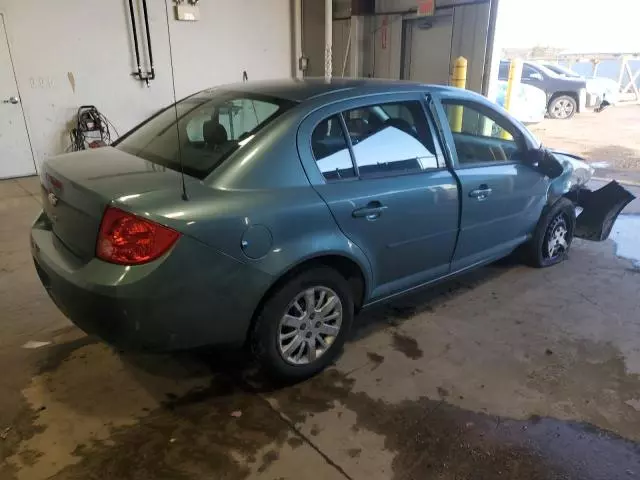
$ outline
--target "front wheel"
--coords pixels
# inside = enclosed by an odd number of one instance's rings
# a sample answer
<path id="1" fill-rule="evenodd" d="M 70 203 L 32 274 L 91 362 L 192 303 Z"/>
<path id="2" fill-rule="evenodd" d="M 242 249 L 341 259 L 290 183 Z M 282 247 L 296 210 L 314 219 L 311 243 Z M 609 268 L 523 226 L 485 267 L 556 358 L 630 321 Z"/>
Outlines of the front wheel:
<path id="1" fill-rule="evenodd" d="M 527 262 L 533 266 L 542 268 L 554 265 L 566 259 L 572 242 L 575 226 L 575 208 L 572 202 L 565 198 L 561 198 L 541 216 L 533 236 L 526 246 L 524 251 Z"/>
<path id="2" fill-rule="evenodd" d="M 251 340 L 252 350 L 260 366 L 267 374 L 280 380 L 291 381 L 299 381 L 314 375 L 333 362 L 340 352 L 352 324 L 354 313 L 354 305 L 352 293 L 348 283 L 341 275 L 334 270 L 326 267 L 318 267 L 299 274 L 285 282 L 268 298 L 257 318 L 253 330 Z"/>
<path id="3" fill-rule="evenodd" d="M 575 99 L 571 97 L 566 95 L 562 95 L 551 100 L 549 104 L 548 111 L 550 117 L 554 119 L 568 119 L 572 118 L 575 114 L 577 110 L 577 103 Z"/>

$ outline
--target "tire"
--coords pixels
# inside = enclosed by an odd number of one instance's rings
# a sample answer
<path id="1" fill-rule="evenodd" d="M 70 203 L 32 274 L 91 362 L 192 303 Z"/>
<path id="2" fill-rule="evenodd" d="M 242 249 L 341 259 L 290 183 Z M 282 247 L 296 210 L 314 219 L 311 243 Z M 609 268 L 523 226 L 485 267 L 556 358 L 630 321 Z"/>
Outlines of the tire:
<path id="1" fill-rule="evenodd" d="M 529 242 L 525 245 L 523 252 L 525 261 L 532 266 L 539 268 L 545 268 L 560 263 L 566 259 L 573 239 L 573 235 L 575 228 L 575 207 L 571 201 L 563 197 L 552 206 L 544 211 L 537 225 L 533 236 Z M 564 239 L 566 246 L 562 246 L 557 240 L 554 242 L 554 237 L 557 239 L 563 228 L 566 232 Z M 555 242 L 556 248 L 556 254 L 552 255 L 549 250 Z"/>
<path id="2" fill-rule="evenodd" d="M 549 104 L 548 109 L 549 118 L 566 120 L 572 118 L 577 111 L 578 106 L 576 100 L 570 96 L 566 95 L 562 95 L 552 99 Z"/>
<path id="3" fill-rule="evenodd" d="M 294 382 L 304 380 L 323 370 L 335 360 L 341 351 L 353 322 L 354 312 L 353 294 L 348 282 L 336 271 L 327 267 L 316 267 L 301 273 L 286 281 L 271 293 L 258 314 L 251 335 L 250 341 L 252 352 L 262 370 L 269 376 L 277 381 Z M 341 315 L 337 335 L 326 335 L 321 330 L 331 327 L 336 327 L 337 321 L 329 318 L 339 311 Z M 306 292 L 314 290 L 313 300 L 316 304 L 311 311 L 316 318 L 309 317 Z M 321 318 L 322 306 L 328 307 L 333 294 L 337 300 L 332 310 L 327 310 L 327 316 Z M 301 342 L 299 347 L 293 348 L 296 341 Z M 318 348 L 310 349 L 311 342 Z M 328 345 L 325 350 L 322 344 Z M 314 353 L 318 356 L 313 360 Z M 294 359 L 299 356 L 298 362 Z"/>

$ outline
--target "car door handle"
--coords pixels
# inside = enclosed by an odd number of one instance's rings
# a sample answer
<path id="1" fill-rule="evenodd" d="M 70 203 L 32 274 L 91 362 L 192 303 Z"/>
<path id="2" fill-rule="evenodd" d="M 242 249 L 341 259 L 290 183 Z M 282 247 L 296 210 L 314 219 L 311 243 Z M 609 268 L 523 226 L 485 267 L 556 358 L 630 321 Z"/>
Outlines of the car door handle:
<path id="1" fill-rule="evenodd" d="M 485 199 L 492 193 L 492 189 L 487 186 L 488 185 L 482 184 L 484 185 L 480 185 L 478 189 L 473 190 L 469 192 L 469 197 L 474 198 L 478 200 L 483 200 Z"/>
<path id="2" fill-rule="evenodd" d="M 380 217 L 384 210 L 388 207 L 383 205 L 378 201 L 374 201 L 369 203 L 366 207 L 359 208 L 353 211 L 352 214 L 354 218 L 365 218 L 368 220 L 374 220 Z"/>

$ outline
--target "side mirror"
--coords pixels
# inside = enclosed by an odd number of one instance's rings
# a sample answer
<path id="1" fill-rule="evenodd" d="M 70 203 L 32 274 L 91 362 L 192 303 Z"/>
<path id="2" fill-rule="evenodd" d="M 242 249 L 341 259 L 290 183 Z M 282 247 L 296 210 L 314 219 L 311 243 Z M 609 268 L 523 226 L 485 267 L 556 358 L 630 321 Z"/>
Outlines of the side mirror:
<path id="1" fill-rule="evenodd" d="M 539 148 L 541 149 L 527 151 L 524 157 L 524 162 L 542 173 L 552 179 L 559 177 L 564 172 L 564 168 L 551 152 L 544 148 Z"/>
<path id="2" fill-rule="evenodd" d="M 535 72 L 531 74 L 530 74 L 529 78 L 541 81 L 543 80 L 543 76 L 539 72 Z"/>

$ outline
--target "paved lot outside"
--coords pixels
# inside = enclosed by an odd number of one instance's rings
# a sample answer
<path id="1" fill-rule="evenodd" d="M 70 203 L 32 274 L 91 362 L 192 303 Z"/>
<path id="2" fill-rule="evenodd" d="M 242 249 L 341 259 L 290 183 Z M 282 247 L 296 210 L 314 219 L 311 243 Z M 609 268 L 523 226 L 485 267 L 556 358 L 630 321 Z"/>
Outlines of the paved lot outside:
<path id="1" fill-rule="evenodd" d="M 609 107 L 599 114 L 589 111 L 578 114 L 570 120 L 556 120 L 546 119 L 542 123 L 529 127 L 545 145 L 581 155 L 593 162 L 605 162 L 610 165 L 603 170 L 621 170 L 634 171 L 640 173 L 640 105 L 636 104 Z"/>
<path id="2" fill-rule="evenodd" d="M 273 386 L 256 377 L 252 366 L 230 354 L 124 355 L 75 329 L 53 306 L 36 277 L 28 249 L 29 225 L 40 209 L 37 179 L 0 182 L 0 364 L 0 480 L 83 479 L 457 479 L 498 478 L 521 479 L 627 479 L 640 477 L 640 273 L 629 261 L 615 257 L 615 244 L 576 241 L 568 261 L 552 269 L 538 270 L 505 261 L 360 316 L 344 354 L 333 368 L 310 381 L 291 387 Z"/>

